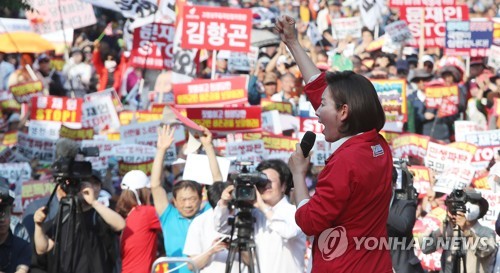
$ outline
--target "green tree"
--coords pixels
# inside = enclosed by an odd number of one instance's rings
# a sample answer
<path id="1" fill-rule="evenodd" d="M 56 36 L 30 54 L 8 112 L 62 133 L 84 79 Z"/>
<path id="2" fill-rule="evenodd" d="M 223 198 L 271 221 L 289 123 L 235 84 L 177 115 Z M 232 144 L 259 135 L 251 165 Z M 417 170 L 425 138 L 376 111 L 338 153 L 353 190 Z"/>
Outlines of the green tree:
<path id="1" fill-rule="evenodd" d="M 34 10 L 32 6 L 30 5 L 30 1 L 28 0 L 2 0 L 2 4 L 1 7 L 3 8 L 7 8 L 11 10 L 17 10 L 24 9 L 32 11 Z"/>

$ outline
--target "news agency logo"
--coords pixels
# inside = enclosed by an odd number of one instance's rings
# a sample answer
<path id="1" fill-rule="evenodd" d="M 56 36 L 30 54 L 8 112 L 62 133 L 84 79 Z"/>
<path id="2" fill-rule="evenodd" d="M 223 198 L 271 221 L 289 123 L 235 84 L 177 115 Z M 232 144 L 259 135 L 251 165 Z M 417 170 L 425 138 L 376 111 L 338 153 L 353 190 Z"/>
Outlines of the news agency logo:
<path id="1" fill-rule="evenodd" d="M 460 248 L 464 250 L 478 250 L 485 251 L 489 246 L 487 237 L 479 237 L 469 238 L 461 237 L 445 238 L 441 237 L 437 238 L 430 237 L 412 238 L 384 237 L 352 237 L 356 252 L 362 249 L 370 251 L 375 250 L 402 250 L 425 249 L 434 246 L 435 249 L 452 250 L 456 250 Z M 341 256 L 346 252 L 348 245 L 348 240 L 346 230 L 342 225 L 324 230 L 320 235 L 318 239 L 318 247 L 325 261 L 330 261 Z"/>

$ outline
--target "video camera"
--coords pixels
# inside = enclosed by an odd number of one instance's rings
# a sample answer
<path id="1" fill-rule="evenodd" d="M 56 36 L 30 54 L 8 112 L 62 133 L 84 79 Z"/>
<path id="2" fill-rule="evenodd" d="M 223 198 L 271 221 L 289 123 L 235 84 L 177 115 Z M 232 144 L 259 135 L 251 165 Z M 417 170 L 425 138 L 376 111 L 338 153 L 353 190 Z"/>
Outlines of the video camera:
<path id="1" fill-rule="evenodd" d="M 255 201 L 257 196 L 256 195 L 255 186 L 259 189 L 265 188 L 268 185 L 269 181 L 268 177 L 264 173 L 258 172 L 250 173 L 248 170 L 248 166 L 252 166 L 252 162 L 238 162 L 237 165 L 242 166 L 240 173 L 233 177 L 234 184 L 233 199 L 235 207 L 239 208 L 248 207 L 253 207 L 253 201 Z"/>
<path id="2" fill-rule="evenodd" d="M 413 185 L 413 176 L 408 169 L 408 164 L 407 160 L 403 159 L 394 159 L 393 164 L 394 169 L 393 174 L 393 183 L 395 180 L 396 186 L 395 193 L 397 200 L 416 200 L 418 195 L 417 191 Z"/>
<path id="3" fill-rule="evenodd" d="M 446 198 L 445 203 L 447 209 L 452 215 L 456 215 L 458 211 L 459 212 L 467 213 L 466 202 L 476 203 L 481 200 L 481 193 L 471 191 L 467 192 L 462 189 L 456 189 Z"/>
<path id="4" fill-rule="evenodd" d="M 80 183 L 82 179 L 89 179 L 92 175 L 92 167 L 91 162 L 87 161 L 76 161 L 74 157 L 68 156 L 64 156 L 58 158 L 52 165 L 52 171 L 55 182 L 60 185 L 63 190 L 68 194 L 77 194 L 80 190 Z M 77 154 L 81 155 L 85 157 L 95 157 L 99 156 L 99 151 L 97 147 L 88 147 L 79 149 Z"/>

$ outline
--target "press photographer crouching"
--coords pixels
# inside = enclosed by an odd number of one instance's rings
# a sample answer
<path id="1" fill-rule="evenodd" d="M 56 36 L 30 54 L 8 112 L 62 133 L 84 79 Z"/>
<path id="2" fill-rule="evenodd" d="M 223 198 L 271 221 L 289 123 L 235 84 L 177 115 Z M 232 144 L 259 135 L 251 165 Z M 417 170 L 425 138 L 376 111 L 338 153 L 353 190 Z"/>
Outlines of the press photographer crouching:
<path id="1" fill-rule="evenodd" d="M 393 240 L 391 251 L 392 265 L 395 273 L 423 273 L 424 271 L 419 259 L 415 256 L 414 248 L 409 246 L 412 241 L 413 237 L 412 231 L 416 220 L 417 198 L 417 192 L 413 185 L 413 178 L 407 167 L 407 163 L 402 160 L 395 160 L 394 164 L 392 181 L 393 185 L 393 197 L 391 201 L 387 225 L 388 236 Z M 404 245 L 400 244 L 405 241 Z M 398 244 L 393 243 L 398 241 Z"/>
<path id="2" fill-rule="evenodd" d="M 231 230 L 228 221 L 230 215 L 237 215 L 235 226 L 240 229 L 234 233 L 245 239 L 249 238 L 255 240 L 256 250 L 256 259 L 249 258 L 246 262 L 249 266 L 249 272 L 252 272 L 251 265 L 255 265 L 255 272 L 264 273 L 270 272 L 277 273 L 302 273 L 304 269 L 304 257 L 306 249 L 306 237 L 295 222 L 295 206 L 289 203 L 286 195 L 291 189 L 291 173 L 286 163 L 280 160 L 267 160 L 260 163 L 257 167 L 257 171 L 263 174 L 255 173 L 250 174 L 240 173 L 233 185 L 227 187 L 223 192 L 220 200 L 214 210 L 214 219 L 216 230 L 222 233 L 229 234 Z M 267 183 L 260 183 L 260 177 L 267 178 Z M 236 203 L 236 209 L 232 210 L 229 203 Z"/>
<path id="3" fill-rule="evenodd" d="M 439 247 L 443 249 L 441 260 L 442 272 L 447 273 L 487 273 L 492 272 L 495 260 L 495 255 L 497 248 L 495 241 L 495 234 L 493 230 L 480 224 L 478 220 L 485 216 L 489 208 L 487 200 L 482 197 L 481 194 L 472 190 L 454 190 L 447 198 L 445 202 L 447 209 L 447 218 L 443 224 L 443 228 L 431 232 L 427 239 L 426 237 L 421 244 L 423 253 L 428 254 L 436 251 Z"/>
<path id="4" fill-rule="evenodd" d="M 56 184 L 56 191 L 63 191 L 64 195 L 61 199 L 56 217 L 44 223 L 47 213 L 46 206 L 38 209 L 34 215 L 35 228 L 34 241 L 36 253 L 40 255 L 48 253 L 48 272 L 67 273 L 108 273 L 113 271 L 118 253 L 115 246 L 116 234 L 124 228 L 125 220 L 116 212 L 97 201 L 98 196 L 101 189 L 101 181 L 92 177 L 92 169 L 89 162 L 81 161 L 81 156 L 76 156 L 79 152 L 78 144 L 68 139 L 60 139 L 56 145 L 56 161 L 53 165 L 53 173 Z"/>
<path id="5" fill-rule="evenodd" d="M 0 183 L 0 272 L 7 273 L 27 273 L 29 270 L 29 266 L 31 263 L 31 253 L 32 255 L 30 244 L 26 241 L 14 235 L 13 234 L 10 228 L 11 210 L 14 200 L 14 194 L 11 190 L 10 192 L 8 184 L 1 182 Z"/>

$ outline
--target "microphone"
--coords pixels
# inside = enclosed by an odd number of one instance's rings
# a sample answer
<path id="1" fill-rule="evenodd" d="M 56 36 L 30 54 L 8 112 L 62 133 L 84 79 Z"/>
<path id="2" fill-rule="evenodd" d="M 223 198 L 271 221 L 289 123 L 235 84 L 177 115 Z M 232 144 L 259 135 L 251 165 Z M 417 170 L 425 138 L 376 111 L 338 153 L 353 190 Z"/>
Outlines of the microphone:
<path id="1" fill-rule="evenodd" d="M 306 158 L 313 147 L 316 139 L 316 134 L 310 131 L 307 131 L 301 141 L 300 146 L 303 152 L 304 158 Z"/>

